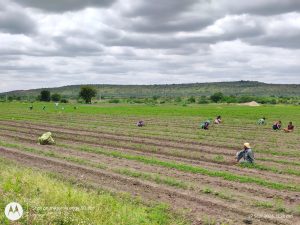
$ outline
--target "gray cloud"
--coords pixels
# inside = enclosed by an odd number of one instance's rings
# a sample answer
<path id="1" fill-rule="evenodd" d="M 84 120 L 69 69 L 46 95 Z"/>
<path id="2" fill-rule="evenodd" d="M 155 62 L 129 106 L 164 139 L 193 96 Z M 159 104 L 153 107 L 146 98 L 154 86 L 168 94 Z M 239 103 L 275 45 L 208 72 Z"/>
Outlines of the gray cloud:
<path id="1" fill-rule="evenodd" d="M 17 0 L 15 1 L 19 3 L 26 7 L 31 7 L 36 8 L 47 11 L 54 12 L 76 11 L 83 9 L 87 7 L 107 7 L 114 3 L 114 0 L 84 0 L 86 1 L 78 0 L 53 0 L 49 1 L 33 0 Z"/>
<path id="2" fill-rule="evenodd" d="M 135 84 L 197 82 L 240 80 L 255 80 L 280 83 L 300 83 L 299 70 L 300 46 L 300 2 L 296 0 L 254 0 L 250 1 L 230 0 L 179 0 L 151 1 L 141 0 L 89 1 L 69 0 L 57 1 L 19 0 L 10 1 L 0 0 L 0 75 L 1 79 L 0 92 L 15 89 L 86 83 L 96 83 Z"/>
<path id="3" fill-rule="evenodd" d="M 2 32 L 14 34 L 27 34 L 34 33 L 36 30 L 36 24 L 32 18 L 22 11 L 22 9 L 18 7 L 10 6 L 6 6 L 7 2 L 3 1 L 0 1 L 0 32 Z"/>
<path id="4" fill-rule="evenodd" d="M 245 13 L 261 15 L 272 15 L 281 14 L 283 13 L 300 11 L 300 1 L 296 0 L 287 0 L 283 1 L 277 0 L 262 0 L 264 1 L 258 0 L 245 1 L 233 0 L 221 0 L 217 2 L 220 8 L 221 7 L 226 8 L 228 12 L 240 14 L 241 13 Z"/>

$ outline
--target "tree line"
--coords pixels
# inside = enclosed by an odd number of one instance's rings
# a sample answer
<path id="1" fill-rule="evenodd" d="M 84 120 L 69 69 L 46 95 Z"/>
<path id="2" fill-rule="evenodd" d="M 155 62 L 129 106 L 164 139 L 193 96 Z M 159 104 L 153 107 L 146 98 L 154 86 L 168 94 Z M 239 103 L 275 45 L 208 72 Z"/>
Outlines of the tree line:
<path id="1" fill-rule="evenodd" d="M 300 100 L 299 97 L 270 96 L 266 97 L 258 96 L 252 96 L 242 95 L 244 96 L 225 95 L 221 92 L 216 92 L 209 96 L 197 96 L 175 97 L 154 95 L 153 97 L 139 98 L 134 96 L 125 98 L 117 98 L 113 96 L 101 96 L 101 99 L 105 100 L 109 103 L 115 103 L 115 104 L 123 102 L 123 103 L 142 104 L 159 104 L 170 103 L 186 105 L 189 104 L 198 104 L 221 103 L 243 103 L 248 102 L 255 101 L 262 104 L 300 104 Z M 97 97 L 97 90 L 95 87 L 87 85 L 88 86 L 81 86 L 80 90 L 78 94 L 77 102 L 83 102 L 87 104 L 91 104 L 93 98 Z M 36 100 L 40 101 L 49 102 L 51 101 L 56 102 L 68 103 L 68 98 L 63 98 L 61 94 L 55 93 L 51 94 L 50 90 L 42 90 L 38 96 Z M 15 100 L 22 100 L 20 96 L 16 97 L 10 96 L 6 100 L 10 101 Z"/>
<path id="2" fill-rule="evenodd" d="M 69 101 L 66 99 L 61 97 L 63 96 L 59 95 L 61 94 L 55 93 L 51 95 L 51 92 L 48 90 L 42 90 L 37 98 L 37 100 L 47 102 L 53 101 L 54 102 L 59 102 L 66 103 Z M 80 91 L 79 94 L 79 98 L 81 98 L 86 102 L 84 103 L 89 104 L 92 102 L 92 98 L 95 97 L 96 97 L 97 93 L 96 89 L 90 86 L 82 86 Z"/>

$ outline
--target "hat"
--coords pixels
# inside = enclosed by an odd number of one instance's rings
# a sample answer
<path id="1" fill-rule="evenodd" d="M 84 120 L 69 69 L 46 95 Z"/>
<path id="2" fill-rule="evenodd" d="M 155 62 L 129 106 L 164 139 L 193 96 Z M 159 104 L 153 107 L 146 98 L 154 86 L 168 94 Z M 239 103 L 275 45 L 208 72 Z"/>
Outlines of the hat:
<path id="1" fill-rule="evenodd" d="M 249 143 L 244 143 L 244 146 L 249 149 L 251 148 Z"/>

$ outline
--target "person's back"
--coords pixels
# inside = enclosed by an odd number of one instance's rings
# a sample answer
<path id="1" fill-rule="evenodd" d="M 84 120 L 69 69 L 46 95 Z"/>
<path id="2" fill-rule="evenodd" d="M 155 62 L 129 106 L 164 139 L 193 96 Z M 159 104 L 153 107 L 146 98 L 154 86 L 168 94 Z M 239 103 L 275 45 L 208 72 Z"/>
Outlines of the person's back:
<path id="1" fill-rule="evenodd" d="M 251 163 L 254 163 L 254 154 L 251 148 L 249 143 L 244 143 L 244 149 L 236 153 L 236 158 L 238 163 L 243 157 L 244 161 Z"/>
<path id="2" fill-rule="evenodd" d="M 288 125 L 288 130 L 293 130 L 294 128 L 294 126 L 292 125 Z"/>
<path id="3" fill-rule="evenodd" d="M 257 123 L 259 124 L 257 125 L 265 125 L 266 121 L 265 122 L 265 118 L 260 118 L 262 119 L 259 119 Z"/>
<path id="4" fill-rule="evenodd" d="M 200 128 L 203 129 L 208 130 L 209 124 L 209 122 L 208 121 L 204 121 L 206 122 L 202 122 L 200 125 Z"/>
<path id="5" fill-rule="evenodd" d="M 294 128 L 294 124 L 293 126 L 292 122 L 290 122 L 287 128 L 284 129 L 285 132 L 293 132 Z"/>
<path id="6" fill-rule="evenodd" d="M 215 120 L 214 123 L 216 124 L 220 124 L 222 122 L 221 117 L 222 116 L 218 116 Z"/>
<path id="7" fill-rule="evenodd" d="M 209 125 L 209 122 L 205 122 L 204 125 L 204 129 L 208 129 Z"/>
<path id="8" fill-rule="evenodd" d="M 275 122 L 273 125 L 273 130 L 279 130 L 281 127 L 281 121 L 277 121 L 279 122 Z"/>
<path id="9" fill-rule="evenodd" d="M 137 124 L 138 127 L 140 127 L 144 126 L 144 121 L 139 121 Z"/>
<path id="10" fill-rule="evenodd" d="M 253 152 L 251 148 L 247 149 L 244 156 L 244 160 L 250 163 L 253 163 L 254 161 L 254 156 Z"/>

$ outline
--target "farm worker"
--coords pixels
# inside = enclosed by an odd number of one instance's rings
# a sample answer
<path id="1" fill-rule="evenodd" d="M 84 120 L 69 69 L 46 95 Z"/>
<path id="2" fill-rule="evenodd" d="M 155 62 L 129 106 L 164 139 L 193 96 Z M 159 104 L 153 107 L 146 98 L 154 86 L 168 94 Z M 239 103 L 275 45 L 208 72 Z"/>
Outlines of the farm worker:
<path id="1" fill-rule="evenodd" d="M 258 126 L 259 125 L 265 125 L 266 123 L 266 118 L 264 117 L 260 119 L 257 121 Z"/>
<path id="2" fill-rule="evenodd" d="M 247 162 L 252 163 L 254 162 L 254 155 L 251 148 L 249 143 L 244 143 L 244 149 L 236 153 L 236 158 L 238 163 L 242 158 Z"/>
<path id="3" fill-rule="evenodd" d="M 274 123 L 273 126 L 273 130 L 279 130 L 281 127 L 281 121 L 278 121 Z"/>
<path id="4" fill-rule="evenodd" d="M 200 126 L 201 129 L 208 130 L 209 129 L 210 121 L 211 120 L 207 120 L 207 121 L 201 123 Z"/>
<path id="5" fill-rule="evenodd" d="M 294 131 L 294 127 L 292 123 L 293 122 L 289 122 L 288 127 L 284 129 L 284 132 L 293 132 Z"/>
<path id="6" fill-rule="evenodd" d="M 43 106 L 43 110 L 47 109 L 46 108 L 46 106 Z"/>
<path id="7" fill-rule="evenodd" d="M 55 144 L 55 142 L 53 138 L 52 137 L 52 136 L 51 132 L 46 132 L 48 133 L 45 133 L 40 137 L 38 139 L 39 144 L 44 145 L 51 145 Z"/>
<path id="8" fill-rule="evenodd" d="M 143 122 L 142 120 L 138 122 L 137 125 L 138 127 L 142 127 L 145 126 L 144 121 Z"/>
<path id="9" fill-rule="evenodd" d="M 31 111 L 33 109 L 33 105 L 32 104 L 29 108 Z"/>
<path id="10" fill-rule="evenodd" d="M 218 116 L 215 120 L 214 123 L 216 124 L 220 124 L 222 122 L 221 117 L 222 116 Z"/>
<path id="11" fill-rule="evenodd" d="M 56 108 L 58 108 L 59 103 L 56 102 L 55 105 Z"/>

